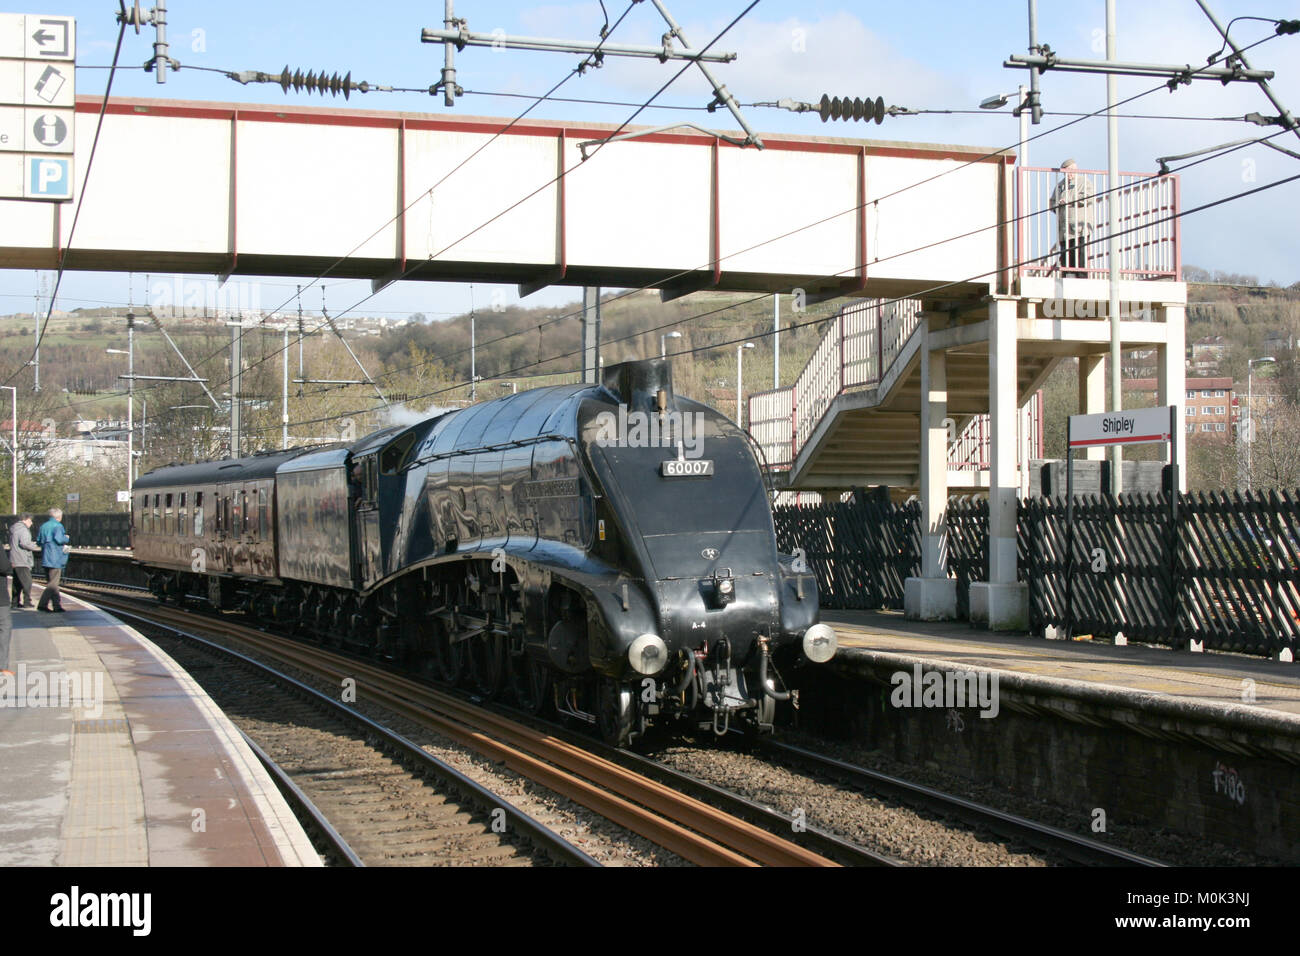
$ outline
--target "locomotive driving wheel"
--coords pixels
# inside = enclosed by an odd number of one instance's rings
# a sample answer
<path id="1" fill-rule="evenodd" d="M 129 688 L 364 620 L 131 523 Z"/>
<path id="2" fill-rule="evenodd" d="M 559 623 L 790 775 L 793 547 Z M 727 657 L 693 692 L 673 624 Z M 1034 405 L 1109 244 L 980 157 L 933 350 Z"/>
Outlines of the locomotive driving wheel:
<path id="1" fill-rule="evenodd" d="M 465 675 L 467 660 L 466 647 L 464 642 L 453 642 L 446 626 L 440 622 L 436 625 L 436 631 L 432 644 L 434 673 L 438 679 L 448 684 L 457 685 Z"/>
<path id="2" fill-rule="evenodd" d="M 494 699 L 503 689 L 508 664 L 506 638 L 500 634 L 489 632 L 470 640 L 469 657 L 471 679 L 475 690 L 486 699 Z"/>
<path id="3" fill-rule="evenodd" d="M 525 650 L 522 654 L 510 655 L 509 666 L 510 683 L 519 707 L 529 713 L 536 715 L 541 714 L 550 702 L 552 681 L 551 671 L 545 662 L 538 660 Z"/>

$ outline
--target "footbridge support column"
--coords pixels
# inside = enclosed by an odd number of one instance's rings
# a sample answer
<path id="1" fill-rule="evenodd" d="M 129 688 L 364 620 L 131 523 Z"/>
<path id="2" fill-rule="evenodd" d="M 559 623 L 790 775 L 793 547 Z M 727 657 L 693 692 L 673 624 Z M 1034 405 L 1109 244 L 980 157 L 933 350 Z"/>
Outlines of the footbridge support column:
<path id="1" fill-rule="evenodd" d="M 1018 299 L 999 296 L 989 300 L 989 381 L 991 426 L 990 447 L 989 535 L 989 581 L 973 582 L 970 587 L 970 616 L 973 623 L 982 623 L 996 630 L 1026 630 L 1028 626 L 1028 586 L 1017 581 L 1017 505 L 1018 487 L 1017 464 L 1017 319 Z"/>
<path id="2" fill-rule="evenodd" d="M 921 385 L 920 417 L 922 558 L 920 577 L 908 577 L 904 583 L 904 605 L 906 618 L 917 620 L 950 620 L 956 617 L 956 581 L 948 576 L 946 567 L 947 535 L 946 514 L 948 494 L 948 466 L 947 359 L 945 351 L 930 351 L 928 330 L 920 355 Z"/>

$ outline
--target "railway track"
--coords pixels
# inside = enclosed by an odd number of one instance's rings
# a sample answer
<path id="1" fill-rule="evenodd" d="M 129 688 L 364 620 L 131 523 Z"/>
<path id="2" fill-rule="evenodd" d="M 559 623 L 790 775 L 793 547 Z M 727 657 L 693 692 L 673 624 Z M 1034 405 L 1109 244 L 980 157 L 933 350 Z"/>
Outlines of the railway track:
<path id="1" fill-rule="evenodd" d="M 200 616 L 123 597 L 125 587 L 71 585 L 102 606 L 125 616 L 162 624 L 178 631 L 215 630 L 331 684 L 353 680 L 358 695 L 483 755 L 651 841 L 690 862 L 702 865 L 826 866 L 840 863 L 882 865 L 892 861 L 817 830 L 800 832 L 798 844 L 775 831 L 783 829 L 795 836 L 786 818 L 717 789 L 661 768 L 652 777 L 634 766 L 592 752 L 590 740 L 580 744 L 522 724 L 513 719 L 371 663 L 231 621 Z"/>
<path id="2" fill-rule="evenodd" d="M 763 739 L 758 750 L 765 759 L 899 802 L 1085 865 L 1130 866 L 1163 866 L 1160 862 L 1064 830 L 991 808 L 953 795 L 780 742 Z M 597 741 L 548 725 L 545 731 L 529 732 L 550 739 L 570 753 L 575 749 L 588 752 L 606 763 L 642 776 L 774 834 L 791 829 L 788 816 L 638 754 L 605 746 Z M 435 710 L 443 708 L 454 718 L 483 713 L 481 706 L 354 658 L 335 655 L 342 669 L 355 672 L 364 666 L 368 681 L 400 680 L 408 693 L 425 696 L 421 704 Z M 825 830 L 809 826 L 797 834 L 799 844 L 811 852 L 844 865 L 898 865 L 894 858 L 866 849 Z M 496 707 L 495 726 L 514 721 L 510 709 Z M 617 773 L 607 765 L 598 780 L 607 784 Z M 307 646 L 275 637 L 298 653 Z M 122 592 L 132 589 L 108 585 Z"/>
<path id="3" fill-rule="evenodd" d="M 179 640 L 168 649 L 239 726 L 261 761 L 268 767 L 327 859 L 340 865 L 529 865 L 540 862 L 595 866 L 597 861 L 496 794 L 408 740 L 353 709 L 269 665 L 208 640 L 176 624 L 157 621 L 151 614 L 130 612 L 124 605 L 113 610 L 157 637 L 171 635 Z"/>
<path id="4" fill-rule="evenodd" d="M 928 787 L 826 756 L 807 749 L 773 740 L 761 740 L 758 748 L 767 759 L 819 776 L 941 815 L 1051 853 L 1057 854 L 1073 862 L 1088 865 L 1160 867 L 1163 863 L 1080 835 L 999 810 Z"/>

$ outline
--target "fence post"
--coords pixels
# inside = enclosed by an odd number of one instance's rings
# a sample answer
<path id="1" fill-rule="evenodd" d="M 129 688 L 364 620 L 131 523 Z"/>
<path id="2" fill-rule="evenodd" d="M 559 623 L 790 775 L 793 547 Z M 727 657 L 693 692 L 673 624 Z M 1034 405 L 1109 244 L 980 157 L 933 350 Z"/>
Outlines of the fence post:
<path id="1" fill-rule="evenodd" d="M 1180 580 L 1179 569 L 1180 558 L 1178 513 L 1179 509 L 1179 492 L 1178 467 L 1175 459 L 1168 467 L 1169 482 L 1167 488 L 1169 507 L 1169 522 L 1168 535 L 1170 579 L 1170 595 L 1168 609 L 1170 615 L 1172 647 L 1181 647 L 1181 633 L 1179 613 Z"/>

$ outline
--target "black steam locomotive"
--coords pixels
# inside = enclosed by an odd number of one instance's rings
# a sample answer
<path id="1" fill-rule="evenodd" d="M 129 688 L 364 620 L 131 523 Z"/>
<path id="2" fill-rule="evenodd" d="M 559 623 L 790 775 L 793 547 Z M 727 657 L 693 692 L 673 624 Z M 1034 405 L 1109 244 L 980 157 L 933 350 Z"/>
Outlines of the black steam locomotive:
<path id="1" fill-rule="evenodd" d="M 238 610 L 453 683 L 467 681 L 486 697 L 511 691 L 519 705 L 538 713 L 548 708 L 598 726 L 606 739 L 624 745 L 652 723 L 688 719 L 721 735 L 734 726 L 754 733 L 770 729 L 776 701 L 789 695 L 780 669 L 831 659 L 837 648 L 834 630 L 819 622 L 816 583 L 809 569 L 778 553 L 768 496 L 748 436 L 717 411 L 673 394 L 670 364 L 654 359 L 605 369 L 602 385 L 549 386 L 442 414 L 412 426 L 387 428 L 351 444 L 156 469 L 136 481 L 133 497 L 133 547 L 158 597 Z"/>

